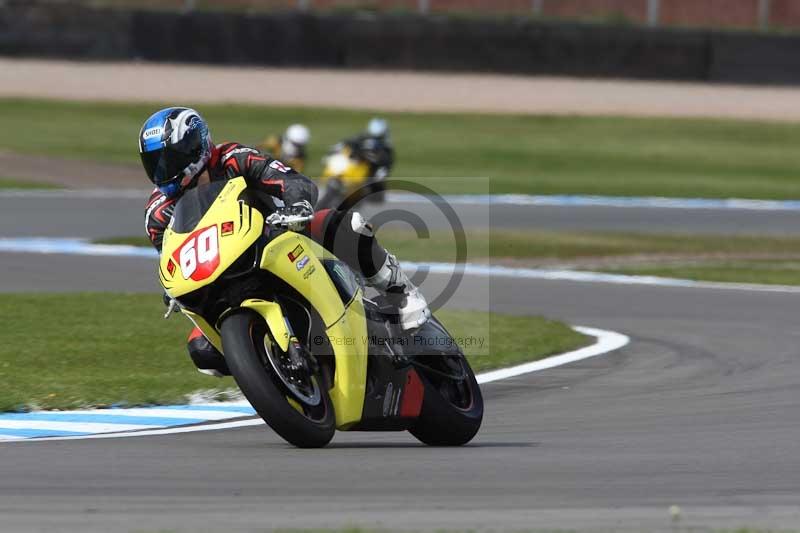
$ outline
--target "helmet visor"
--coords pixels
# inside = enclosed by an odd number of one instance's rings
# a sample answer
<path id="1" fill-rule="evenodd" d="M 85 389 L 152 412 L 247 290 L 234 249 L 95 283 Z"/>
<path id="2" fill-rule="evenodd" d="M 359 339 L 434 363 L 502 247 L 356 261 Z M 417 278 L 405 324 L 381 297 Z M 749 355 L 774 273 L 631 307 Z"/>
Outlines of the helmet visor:
<path id="1" fill-rule="evenodd" d="M 199 129 L 194 129 L 186 134 L 179 143 L 168 145 L 156 150 L 140 153 L 141 159 L 146 172 L 150 180 L 157 186 L 164 184 L 180 177 L 185 169 L 199 160 L 202 154 L 202 136 Z"/>

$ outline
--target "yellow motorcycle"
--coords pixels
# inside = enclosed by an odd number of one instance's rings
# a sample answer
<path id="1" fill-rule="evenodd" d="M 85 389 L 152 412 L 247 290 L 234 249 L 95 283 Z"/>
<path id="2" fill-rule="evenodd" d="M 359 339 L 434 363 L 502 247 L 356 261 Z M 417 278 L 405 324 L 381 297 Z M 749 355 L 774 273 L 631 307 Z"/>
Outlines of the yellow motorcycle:
<path id="1" fill-rule="evenodd" d="M 434 318 L 411 333 L 400 330 L 395 307 L 379 298 L 368 299 L 363 285 L 353 271 L 313 240 L 288 228 L 313 218 L 283 213 L 279 200 L 247 186 L 243 177 L 227 181 L 214 182 L 188 190 L 177 203 L 172 220 L 165 232 L 159 266 L 159 280 L 173 303 L 222 354 L 240 389 L 266 423 L 287 441 L 299 447 L 322 447 L 330 441 L 336 431 L 410 431 L 418 440 L 431 445 L 461 445 L 470 441 L 478 431 L 484 414 L 481 392 L 466 358 L 441 323 Z"/>
<path id="2" fill-rule="evenodd" d="M 331 151 L 323 160 L 324 166 L 319 182 L 321 193 L 316 208 L 320 209 L 331 208 L 350 208 L 362 199 L 377 203 L 385 201 L 385 175 L 372 175 L 371 166 L 369 162 L 355 156 L 353 148 L 345 143 L 341 143 L 334 146 Z"/>

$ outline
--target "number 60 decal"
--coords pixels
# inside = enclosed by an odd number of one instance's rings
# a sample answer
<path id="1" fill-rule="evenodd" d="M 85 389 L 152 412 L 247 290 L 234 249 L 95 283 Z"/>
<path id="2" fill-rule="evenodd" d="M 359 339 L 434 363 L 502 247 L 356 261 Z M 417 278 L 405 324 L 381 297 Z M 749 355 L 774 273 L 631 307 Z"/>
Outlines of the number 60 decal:
<path id="1" fill-rule="evenodd" d="M 213 225 L 193 232 L 173 254 L 173 258 L 180 267 L 184 279 L 188 280 L 201 281 L 211 276 L 219 266 L 219 246 L 217 226 Z"/>

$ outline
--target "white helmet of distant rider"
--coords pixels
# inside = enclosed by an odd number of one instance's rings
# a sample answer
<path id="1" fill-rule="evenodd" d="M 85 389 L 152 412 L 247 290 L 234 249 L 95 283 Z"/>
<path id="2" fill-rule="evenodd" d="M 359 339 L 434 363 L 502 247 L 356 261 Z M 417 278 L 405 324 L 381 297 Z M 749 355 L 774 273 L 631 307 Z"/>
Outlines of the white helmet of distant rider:
<path id="1" fill-rule="evenodd" d="M 367 133 L 370 137 L 379 138 L 384 138 L 388 137 L 389 133 L 389 126 L 386 120 L 381 118 L 375 117 L 370 120 L 367 127 Z"/>
<path id="2" fill-rule="evenodd" d="M 309 129 L 304 124 L 293 124 L 287 128 L 283 138 L 281 148 L 282 157 L 289 158 L 300 157 L 304 154 L 306 146 L 309 142 L 311 137 Z"/>

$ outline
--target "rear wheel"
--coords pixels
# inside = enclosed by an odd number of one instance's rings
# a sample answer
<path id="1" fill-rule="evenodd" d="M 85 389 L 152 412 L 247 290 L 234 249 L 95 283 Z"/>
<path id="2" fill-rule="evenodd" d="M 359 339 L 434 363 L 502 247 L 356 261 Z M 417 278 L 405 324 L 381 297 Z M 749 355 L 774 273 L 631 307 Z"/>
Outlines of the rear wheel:
<path id="1" fill-rule="evenodd" d="M 419 373 L 425 383 L 425 394 L 419 418 L 410 432 L 423 443 L 435 446 L 458 446 L 468 443 L 477 433 L 481 425 L 483 414 L 483 401 L 481 392 L 473 372 L 465 357 L 461 354 L 431 356 L 429 361 L 417 367 Z"/>
<path id="2" fill-rule="evenodd" d="M 223 350 L 230 371 L 245 396 L 258 413 L 273 430 L 290 443 L 301 448 L 312 448 L 325 446 L 333 437 L 335 430 L 335 417 L 333 407 L 326 389 L 317 376 L 293 363 L 292 358 L 275 344 L 262 317 L 251 311 L 244 311 L 225 318 L 221 326 Z"/>

